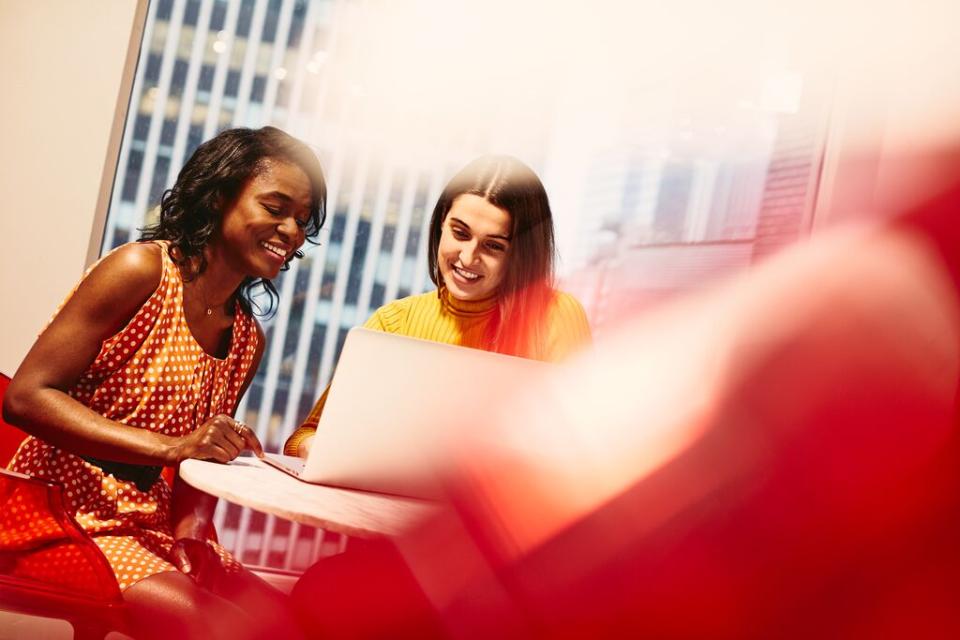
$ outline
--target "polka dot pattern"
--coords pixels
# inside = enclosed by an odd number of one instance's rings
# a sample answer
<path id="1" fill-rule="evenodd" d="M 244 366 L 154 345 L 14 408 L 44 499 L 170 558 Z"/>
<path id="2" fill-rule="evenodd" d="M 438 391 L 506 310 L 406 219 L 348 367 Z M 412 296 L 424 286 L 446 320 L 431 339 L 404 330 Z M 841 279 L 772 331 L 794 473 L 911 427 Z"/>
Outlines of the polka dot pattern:
<path id="1" fill-rule="evenodd" d="M 119 589 L 108 562 L 93 541 L 75 526 L 63 511 L 59 488 L 52 492 L 45 483 L 16 479 L 6 475 L 0 478 L 0 573 L 44 584 L 46 588 L 62 589 L 70 593 L 81 593 L 95 600 L 114 601 L 119 597 Z"/>
<path id="2" fill-rule="evenodd" d="M 80 592 L 93 596 L 100 594 L 109 595 L 116 592 L 116 586 L 104 584 L 105 577 L 96 570 L 103 563 L 102 559 L 91 556 L 91 550 L 76 542 L 63 542 L 17 556 L 17 566 L 11 573 L 16 576 L 35 580 L 62 587 L 69 591 Z"/>
<path id="3" fill-rule="evenodd" d="M 166 242 L 158 242 L 162 248 L 162 277 L 157 289 L 121 331 L 104 341 L 99 353 L 68 394 L 112 421 L 172 436 L 186 436 L 212 415 L 231 412 L 255 354 L 258 339 L 254 320 L 237 305 L 230 348 L 226 357 L 219 359 L 205 352 L 190 332 L 183 310 L 183 283 L 178 269 L 170 258 Z M 83 459 L 30 436 L 22 444 L 8 467 L 12 470 L 61 484 L 67 510 L 103 550 L 123 589 L 150 575 L 174 569 L 165 559 L 173 542 L 170 517 L 171 489 L 162 479 L 145 492 L 130 482 L 119 480 Z M 43 523 L 31 524 L 28 518 L 0 518 L 0 534 L 28 539 L 44 536 Z M 237 563 L 219 546 L 218 551 L 228 569 Z"/>
<path id="4" fill-rule="evenodd" d="M 7 551 L 15 551 L 35 548 L 38 544 L 59 539 L 64 535 L 61 525 L 54 517 L 47 504 L 46 486 L 34 483 L 18 482 L 4 482 L 0 488 L 0 506 L 0 549 Z"/>
<path id="5" fill-rule="evenodd" d="M 97 536 L 93 539 L 110 563 L 120 588 L 122 590 L 149 576 L 165 571 L 176 571 L 175 566 L 165 560 L 169 554 L 173 541 L 170 536 L 156 531 L 145 531 L 135 536 Z M 227 551 L 217 544 L 211 543 L 216 552 L 225 571 L 230 572 L 239 572 L 243 568 Z"/>

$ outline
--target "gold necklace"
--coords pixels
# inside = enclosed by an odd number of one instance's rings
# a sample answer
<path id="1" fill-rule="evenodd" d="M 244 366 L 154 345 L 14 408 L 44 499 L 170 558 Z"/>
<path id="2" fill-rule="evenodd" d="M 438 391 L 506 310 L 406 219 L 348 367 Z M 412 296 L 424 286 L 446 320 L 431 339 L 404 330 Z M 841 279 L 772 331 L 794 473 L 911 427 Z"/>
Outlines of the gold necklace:
<path id="1" fill-rule="evenodd" d="M 205 288 L 201 282 L 200 276 L 198 274 L 196 280 L 205 310 L 205 314 L 209 316 L 213 314 L 213 309 L 209 303 L 205 292 Z"/>

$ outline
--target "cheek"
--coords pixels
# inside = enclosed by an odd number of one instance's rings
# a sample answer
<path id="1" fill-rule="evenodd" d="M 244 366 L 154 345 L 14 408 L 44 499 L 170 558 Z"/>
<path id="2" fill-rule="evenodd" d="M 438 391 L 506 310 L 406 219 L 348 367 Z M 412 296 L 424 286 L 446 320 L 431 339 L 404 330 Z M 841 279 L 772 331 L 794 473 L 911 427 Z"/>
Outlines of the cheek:
<path id="1" fill-rule="evenodd" d="M 493 274 L 495 281 L 500 281 L 506 273 L 507 265 L 507 261 L 506 257 L 496 259 L 490 264 L 489 269 Z"/>
<path id="2" fill-rule="evenodd" d="M 454 249 L 449 241 L 442 237 L 438 249 L 438 258 L 441 262 L 445 262 L 444 258 L 450 256 Z"/>

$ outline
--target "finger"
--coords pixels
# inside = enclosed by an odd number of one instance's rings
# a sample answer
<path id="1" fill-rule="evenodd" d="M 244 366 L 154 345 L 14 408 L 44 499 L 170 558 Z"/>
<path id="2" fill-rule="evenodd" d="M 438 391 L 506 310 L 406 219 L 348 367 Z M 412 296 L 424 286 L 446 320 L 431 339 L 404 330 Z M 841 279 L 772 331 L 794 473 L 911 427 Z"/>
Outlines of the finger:
<path id="1" fill-rule="evenodd" d="M 307 437 L 299 444 L 297 453 L 299 457 L 303 458 L 307 457 L 311 448 L 314 437 L 312 435 Z"/>
<path id="2" fill-rule="evenodd" d="M 251 431 L 242 423 L 234 420 L 228 416 L 224 416 L 224 420 L 221 424 L 223 427 L 223 434 L 226 439 L 236 450 L 236 455 L 246 448 L 247 443 L 242 431 Z"/>
<path id="3" fill-rule="evenodd" d="M 255 433 L 248 426 L 241 422 L 235 422 L 236 427 L 236 431 L 242 438 L 244 442 L 244 448 L 247 448 L 254 452 L 257 457 L 263 457 L 263 448 Z"/>
<path id="4" fill-rule="evenodd" d="M 235 432 L 231 425 L 225 423 L 216 425 L 216 428 L 210 433 L 209 442 L 213 445 L 225 451 L 227 456 L 227 461 L 234 459 L 244 448 L 245 442 L 241 436 Z"/>
<path id="5" fill-rule="evenodd" d="M 197 453 L 194 457 L 204 460 L 209 460 L 224 463 L 228 462 L 236 457 L 235 448 L 229 446 L 224 438 L 213 435 L 206 439 L 198 449 Z"/>
<path id="6" fill-rule="evenodd" d="M 180 571 L 185 574 L 190 575 L 194 571 L 188 555 L 183 546 L 178 543 L 171 548 L 170 559 L 171 563 Z"/>
<path id="7" fill-rule="evenodd" d="M 212 450 L 213 458 L 218 462 L 223 463 L 227 463 L 236 458 L 239 453 L 236 448 L 229 445 L 213 445 Z"/>
<path id="8" fill-rule="evenodd" d="M 230 460 L 234 459 L 242 452 L 245 447 L 245 442 L 243 438 L 233 430 L 229 432 L 225 432 L 221 434 L 222 438 L 221 446 L 230 454 Z"/>

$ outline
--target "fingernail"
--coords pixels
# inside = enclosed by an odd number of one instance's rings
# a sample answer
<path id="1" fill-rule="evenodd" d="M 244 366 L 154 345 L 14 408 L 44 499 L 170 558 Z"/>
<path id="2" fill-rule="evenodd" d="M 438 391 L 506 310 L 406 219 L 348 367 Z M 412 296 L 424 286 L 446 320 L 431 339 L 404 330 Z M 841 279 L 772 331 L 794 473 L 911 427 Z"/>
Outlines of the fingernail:
<path id="1" fill-rule="evenodd" d="M 189 563 L 185 563 L 187 564 L 182 565 L 182 571 L 187 574 L 191 573 L 192 569 L 192 567 Z"/>

